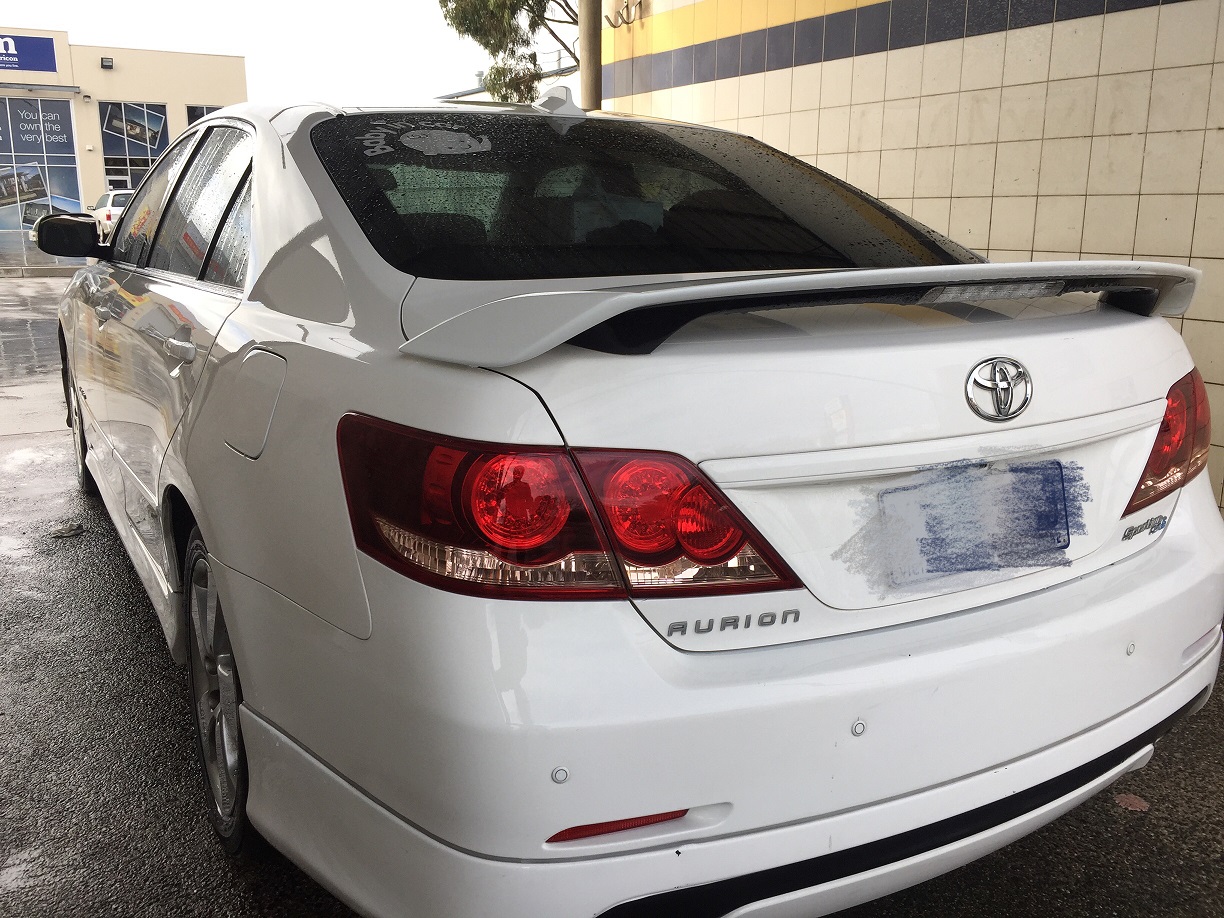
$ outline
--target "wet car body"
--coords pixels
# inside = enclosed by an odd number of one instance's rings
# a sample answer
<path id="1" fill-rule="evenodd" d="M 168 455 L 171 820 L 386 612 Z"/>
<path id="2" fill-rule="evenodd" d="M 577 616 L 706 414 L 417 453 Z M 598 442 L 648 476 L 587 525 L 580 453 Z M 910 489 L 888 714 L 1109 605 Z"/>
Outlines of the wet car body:
<path id="1" fill-rule="evenodd" d="M 822 915 L 951 869 L 1046 823 L 1148 759 L 1162 730 L 1206 701 L 1218 667 L 1224 592 L 1224 529 L 1203 474 L 1205 409 L 1189 354 L 1163 317 L 1186 309 L 1198 272 L 1157 264 L 993 265 L 766 147 L 715 131 L 649 121 L 508 107 L 451 105 L 380 113 L 313 106 L 227 109 L 200 122 L 151 170 L 99 262 L 74 277 L 61 308 L 67 391 L 86 465 L 152 598 L 175 658 L 189 662 L 217 830 L 235 848 L 234 827 L 248 822 L 357 910 L 371 915 Z M 605 172 L 585 173 L 622 135 L 687 178 L 624 151 Z M 743 159 L 787 182 L 724 179 Z M 574 158 L 541 167 L 533 150 Z"/>

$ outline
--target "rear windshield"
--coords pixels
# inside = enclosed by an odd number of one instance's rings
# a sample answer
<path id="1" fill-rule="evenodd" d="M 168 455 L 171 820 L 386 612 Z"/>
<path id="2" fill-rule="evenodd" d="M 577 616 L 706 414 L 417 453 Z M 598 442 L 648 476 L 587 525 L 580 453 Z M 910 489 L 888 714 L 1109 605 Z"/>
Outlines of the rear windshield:
<path id="1" fill-rule="evenodd" d="M 750 138 L 686 125 L 504 113 L 357 114 L 324 121 L 312 129 L 312 141 L 331 178 L 374 247 L 394 267 L 417 276 L 479 280 L 754 270 L 878 268 L 964 263 L 981 260 L 978 256 L 834 178 Z"/>
<path id="2" fill-rule="evenodd" d="M 125 193 L 112 195 L 112 206 L 116 208 L 124 208 L 132 196 L 132 192 L 127 192 Z"/>

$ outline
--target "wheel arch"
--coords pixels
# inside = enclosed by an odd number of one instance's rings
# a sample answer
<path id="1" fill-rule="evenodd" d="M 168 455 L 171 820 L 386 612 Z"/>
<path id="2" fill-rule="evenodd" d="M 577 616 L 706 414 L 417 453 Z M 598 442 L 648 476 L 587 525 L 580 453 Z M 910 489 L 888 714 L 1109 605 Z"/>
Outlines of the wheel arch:
<path id="1" fill-rule="evenodd" d="M 168 559 L 173 562 L 170 566 L 171 585 L 177 596 L 175 615 L 177 626 L 172 635 L 166 634 L 172 658 L 180 665 L 186 664 L 186 637 L 187 633 L 184 608 L 182 574 L 191 532 L 198 526 L 197 516 L 187 498 L 177 486 L 170 484 L 163 489 L 161 517 Z"/>

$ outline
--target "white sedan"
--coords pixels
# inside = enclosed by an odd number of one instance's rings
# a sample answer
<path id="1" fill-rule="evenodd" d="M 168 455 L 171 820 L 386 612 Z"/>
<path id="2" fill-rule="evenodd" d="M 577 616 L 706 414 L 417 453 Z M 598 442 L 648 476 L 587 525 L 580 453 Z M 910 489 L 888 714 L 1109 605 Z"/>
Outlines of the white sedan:
<path id="1" fill-rule="evenodd" d="M 100 241 L 105 242 L 113 231 L 132 195 L 131 190 L 122 189 L 105 192 L 89 210 L 93 212 L 97 221 Z"/>
<path id="2" fill-rule="evenodd" d="M 1199 272 L 1157 263 L 992 264 L 841 182 L 749 138 L 695 126 L 579 111 L 554 101 L 536 106 L 452 103 L 399 110 L 231 107 L 194 124 L 152 168 L 105 246 L 89 217 L 56 215 L 39 223 L 40 245 L 53 254 L 97 257 L 70 282 L 60 309 L 66 392 L 83 487 L 99 490 L 189 679 L 215 833 L 235 853 L 263 835 L 363 915 L 427 917 L 822 915 L 915 883 L 993 850 L 1051 820 L 1150 759 L 1156 739 L 1207 700 L 1219 665 L 1224 594 L 1224 528 L 1204 473 L 1211 425 L 1204 384 L 1167 317 L 1187 309 Z"/>

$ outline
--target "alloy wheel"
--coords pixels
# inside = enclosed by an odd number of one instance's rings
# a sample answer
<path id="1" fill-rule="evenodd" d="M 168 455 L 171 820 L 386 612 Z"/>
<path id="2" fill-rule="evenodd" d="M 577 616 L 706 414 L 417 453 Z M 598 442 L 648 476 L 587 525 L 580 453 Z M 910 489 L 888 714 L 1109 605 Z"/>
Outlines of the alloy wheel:
<path id="1" fill-rule="evenodd" d="M 191 609 L 191 671 L 195 717 L 203 762 L 209 784 L 219 831 L 223 834 L 235 818 L 244 777 L 238 716 L 239 693 L 233 653 L 217 593 L 216 584 L 206 554 L 196 558 L 190 571 Z"/>

